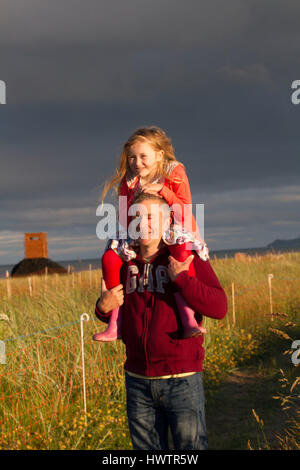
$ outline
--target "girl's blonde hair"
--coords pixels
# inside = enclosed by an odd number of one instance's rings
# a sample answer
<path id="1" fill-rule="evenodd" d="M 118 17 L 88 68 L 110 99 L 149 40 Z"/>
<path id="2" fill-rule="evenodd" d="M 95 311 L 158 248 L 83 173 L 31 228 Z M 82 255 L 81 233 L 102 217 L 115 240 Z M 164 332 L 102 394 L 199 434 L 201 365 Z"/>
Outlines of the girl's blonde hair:
<path id="1" fill-rule="evenodd" d="M 169 178 L 168 167 L 169 163 L 177 160 L 174 154 L 174 149 L 170 139 L 162 129 L 156 126 L 149 126 L 137 129 L 128 139 L 125 143 L 119 159 L 119 164 L 115 173 L 109 181 L 105 183 L 101 198 L 101 202 L 102 204 L 109 190 L 113 188 L 118 196 L 121 188 L 122 181 L 126 174 L 130 174 L 130 168 L 128 162 L 128 157 L 131 146 L 137 142 L 145 142 L 152 146 L 155 152 L 162 150 L 164 151 L 163 157 L 157 164 L 157 169 L 156 176 L 160 175 L 166 178 Z"/>

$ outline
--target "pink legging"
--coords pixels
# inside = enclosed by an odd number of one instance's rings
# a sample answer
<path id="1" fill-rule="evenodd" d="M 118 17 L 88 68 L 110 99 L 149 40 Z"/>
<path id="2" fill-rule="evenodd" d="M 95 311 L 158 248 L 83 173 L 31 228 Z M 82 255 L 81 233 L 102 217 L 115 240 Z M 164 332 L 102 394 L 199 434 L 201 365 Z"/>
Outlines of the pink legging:
<path id="1" fill-rule="evenodd" d="M 107 289 L 110 289 L 120 284 L 120 270 L 122 266 L 123 261 L 119 255 L 115 253 L 112 249 L 108 249 L 103 255 L 101 259 L 102 265 L 102 271 L 105 282 Z M 178 261 L 185 261 L 186 258 L 192 254 L 190 247 L 191 243 L 169 245 L 168 246 L 171 255 Z M 192 264 L 190 264 L 189 269 L 189 275 L 195 276 L 195 272 L 194 268 Z"/>

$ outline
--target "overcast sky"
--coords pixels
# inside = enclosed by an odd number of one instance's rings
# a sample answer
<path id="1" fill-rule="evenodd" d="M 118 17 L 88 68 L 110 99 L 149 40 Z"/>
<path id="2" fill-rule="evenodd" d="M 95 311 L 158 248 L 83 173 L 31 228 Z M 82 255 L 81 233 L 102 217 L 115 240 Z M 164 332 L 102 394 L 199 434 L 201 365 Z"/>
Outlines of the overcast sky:
<path id="1" fill-rule="evenodd" d="M 96 210 L 104 181 L 113 173 L 124 142 L 138 127 L 155 124 L 162 127 L 172 140 L 177 158 L 185 164 L 191 187 L 194 204 L 205 204 L 205 240 L 211 250 L 264 246 L 277 238 L 294 238 L 300 235 L 300 183 L 299 134 L 300 106 L 291 103 L 291 83 L 300 78 L 300 1 L 252 0 L 187 0 L 179 2 L 174 0 L 58 0 L 1 0 L 0 31 L 0 80 L 5 80 L 7 89 L 6 105 L 0 105 L 0 264 L 16 263 L 24 257 L 24 232 L 44 231 L 48 233 L 49 257 L 54 260 L 100 257 L 104 244 L 96 237 Z"/>

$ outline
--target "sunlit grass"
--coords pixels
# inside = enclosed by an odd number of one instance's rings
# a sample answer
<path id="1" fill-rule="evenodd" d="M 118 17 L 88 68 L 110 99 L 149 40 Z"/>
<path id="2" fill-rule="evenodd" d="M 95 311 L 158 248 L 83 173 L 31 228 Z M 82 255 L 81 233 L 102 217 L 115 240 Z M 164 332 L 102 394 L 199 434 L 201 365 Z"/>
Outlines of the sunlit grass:
<path id="1" fill-rule="evenodd" d="M 7 316 L 9 320 L 0 320 L 0 339 L 6 341 L 6 364 L 0 364 L 0 449 L 131 449 L 127 421 L 123 366 L 125 358 L 124 347 L 121 341 L 102 344 L 92 342 L 92 334 L 105 329 L 105 325 L 97 320 L 94 315 L 95 302 L 99 294 L 101 270 L 83 273 L 57 276 L 40 277 L 34 276 L 31 283 L 32 293 L 27 278 L 11 279 L 8 292 L 6 280 L 0 280 L 0 293 L 2 300 L 0 313 Z M 244 259 L 215 259 L 211 263 L 228 296 L 228 315 L 221 321 L 205 318 L 205 326 L 208 331 L 205 339 L 206 355 L 204 363 L 204 379 L 207 392 L 213 392 L 228 371 L 252 361 L 272 345 L 272 333 L 269 327 L 276 329 L 282 318 L 270 317 L 270 302 L 267 275 L 273 273 L 272 287 L 273 312 L 287 313 L 286 322 L 296 323 L 300 305 L 300 253 L 287 253 L 283 255 L 269 255 Z M 87 417 L 83 410 L 82 373 L 80 337 L 80 315 L 86 311 L 91 319 L 84 324 L 87 406 Z M 235 325 L 233 321 L 231 290 L 233 281 L 235 286 Z"/>

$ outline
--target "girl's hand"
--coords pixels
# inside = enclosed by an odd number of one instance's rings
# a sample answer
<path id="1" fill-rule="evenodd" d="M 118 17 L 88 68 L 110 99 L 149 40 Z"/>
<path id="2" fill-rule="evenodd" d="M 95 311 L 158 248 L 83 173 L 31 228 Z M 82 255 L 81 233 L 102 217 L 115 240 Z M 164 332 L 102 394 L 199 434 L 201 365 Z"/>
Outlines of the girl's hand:
<path id="1" fill-rule="evenodd" d="M 165 185 L 158 183 L 147 183 L 149 184 L 144 184 L 141 189 L 142 192 L 155 194 L 161 197 L 159 193 L 163 187 Z"/>

